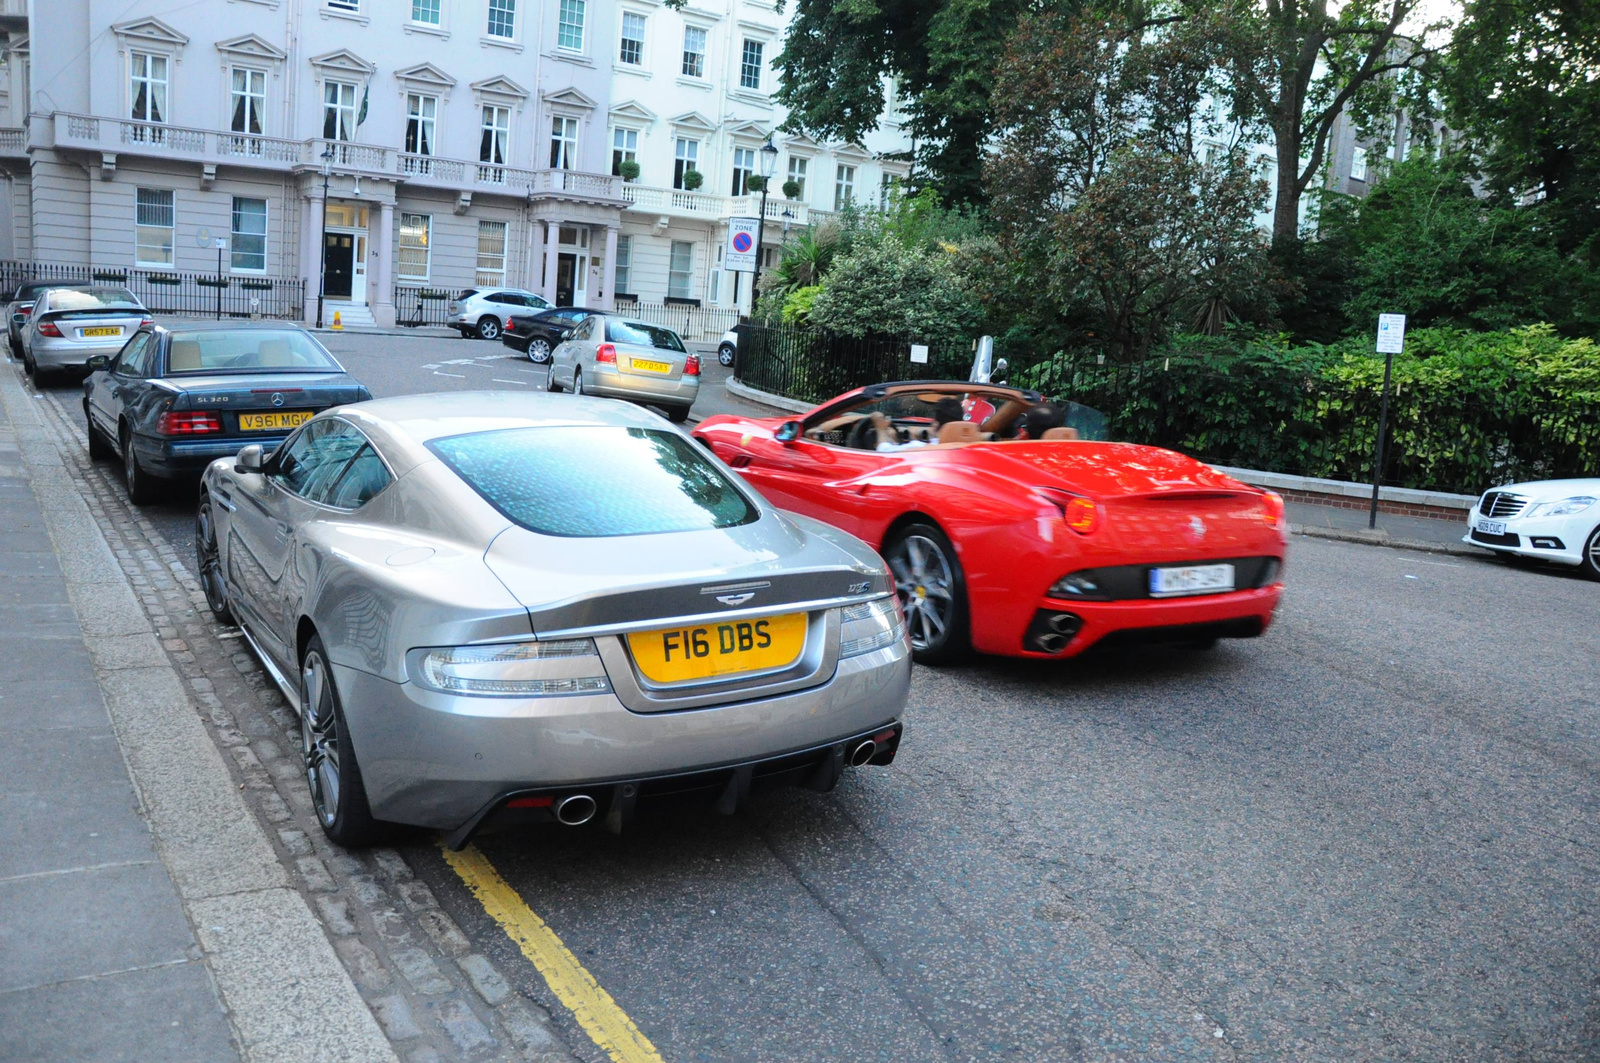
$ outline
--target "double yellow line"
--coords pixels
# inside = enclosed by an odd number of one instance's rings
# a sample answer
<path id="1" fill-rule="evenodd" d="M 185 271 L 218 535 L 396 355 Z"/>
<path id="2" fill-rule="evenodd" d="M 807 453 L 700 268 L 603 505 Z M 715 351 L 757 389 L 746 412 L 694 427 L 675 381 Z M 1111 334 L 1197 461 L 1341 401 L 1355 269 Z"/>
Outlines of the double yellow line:
<path id="1" fill-rule="evenodd" d="M 617 1063 L 665 1063 L 654 1046 L 542 919 L 537 916 L 474 845 L 457 852 L 444 847 L 443 856 L 486 910 L 531 961 L 564 1006 L 569 1009 L 591 1039 Z"/>

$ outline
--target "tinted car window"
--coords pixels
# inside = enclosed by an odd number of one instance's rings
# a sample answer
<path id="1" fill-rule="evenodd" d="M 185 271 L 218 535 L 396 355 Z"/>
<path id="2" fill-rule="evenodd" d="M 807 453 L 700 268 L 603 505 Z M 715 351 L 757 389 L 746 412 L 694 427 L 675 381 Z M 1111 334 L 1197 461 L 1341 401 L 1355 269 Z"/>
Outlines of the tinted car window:
<path id="1" fill-rule="evenodd" d="M 757 520 L 758 512 L 731 481 L 682 436 L 670 431 L 608 426 L 516 428 L 450 437 L 433 441 L 428 446 L 463 480 L 506 517 L 525 528 L 544 535 L 571 537 L 609 537 L 733 527 Z"/>
<path id="2" fill-rule="evenodd" d="M 142 309 L 142 304 L 125 288 L 87 288 L 83 289 L 51 289 L 48 300 L 50 311 L 73 311 L 126 308 L 131 309 Z"/>
<path id="3" fill-rule="evenodd" d="M 151 334 L 146 332 L 138 332 L 126 345 L 116 360 L 115 371 L 121 375 L 141 378 L 150 376 L 154 361 L 153 354 L 155 347 Z"/>
<path id="4" fill-rule="evenodd" d="M 369 443 L 363 447 L 349 463 L 327 498 L 327 504 L 340 508 L 355 509 L 363 505 L 387 486 L 393 480 L 387 468 Z"/>
<path id="5" fill-rule="evenodd" d="M 169 373 L 209 372 L 337 372 L 342 370 L 328 353 L 306 333 L 295 329 L 217 329 L 179 332 L 173 334 L 169 344 Z"/>
<path id="6" fill-rule="evenodd" d="M 459 300 L 465 300 L 477 294 L 477 289 L 471 288 L 460 291 L 456 297 Z"/>
<path id="7" fill-rule="evenodd" d="M 648 346 L 669 351 L 683 352 L 684 348 L 678 335 L 669 329 L 640 322 L 631 322 L 612 319 L 606 322 L 606 338 L 610 341 Z"/>
<path id="8" fill-rule="evenodd" d="M 310 422 L 299 434 L 288 441 L 277 459 L 276 478 L 288 490 L 315 502 L 326 502 L 331 490 L 350 461 L 366 443 L 365 437 L 351 425 L 337 419 Z"/>

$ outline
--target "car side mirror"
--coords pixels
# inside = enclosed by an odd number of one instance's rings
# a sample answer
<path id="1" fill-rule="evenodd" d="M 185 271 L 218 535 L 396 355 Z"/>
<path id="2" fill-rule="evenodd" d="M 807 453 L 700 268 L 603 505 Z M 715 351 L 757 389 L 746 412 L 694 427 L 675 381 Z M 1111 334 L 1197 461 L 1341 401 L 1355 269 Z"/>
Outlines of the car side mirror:
<path id="1" fill-rule="evenodd" d="M 1002 357 L 995 362 L 990 374 L 990 382 L 995 383 L 1004 383 L 1009 367 L 1007 360 Z"/>
<path id="2" fill-rule="evenodd" d="M 27 321 L 27 315 L 20 313 L 14 313 L 11 317 L 11 324 L 21 327 Z"/>
<path id="3" fill-rule="evenodd" d="M 258 474 L 263 472 L 264 464 L 264 456 L 263 447 L 259 444 L 251 444 L 242 448 L 238 453 L 234 467 L 236 472 L 246 474 Z"/>
<path id="4" fill-rule="evenodd" d="M 86 368 L 89 372 L 108 370 L 112 358 L 108 355 L 95 355 L 86 360 Z"/>
<path id="5" fill-rule="evenodd" d="M 560 330 L 559 335 L 560 342 L 564 342 L 568 340 L 573 336 L 575 329 L 571 328 L 564 328 Z"/>
<path id="6" fill-rule="evenodd" d="M 793 442 L 801 435 L 801 422 L 791 420 L 781 425 L 776 431 L 774 435 L 775 440 L 786 445 Z"/>

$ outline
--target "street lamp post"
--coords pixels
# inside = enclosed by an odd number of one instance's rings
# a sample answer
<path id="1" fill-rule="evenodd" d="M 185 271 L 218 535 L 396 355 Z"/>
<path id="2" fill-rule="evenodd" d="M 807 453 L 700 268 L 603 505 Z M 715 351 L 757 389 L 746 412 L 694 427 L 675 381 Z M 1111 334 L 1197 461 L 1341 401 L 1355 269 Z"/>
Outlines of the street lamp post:
<path id="1" fill-rule="evenodd" d="M 321 155 L 323 184 L 320 266 L 319 270 L 316 327 L 320 330 L 324 325 L 325 279 L 326 265 L 327 205 L 331 162 L 335 155 L 334 147 L 330 142 Z"/>
<path id="2" fill-rule="evenodd" d="M 758 217 L 758 237 L 756 245 L 756 258 L 752 281 L 751 312 L 754 317 L 759 296 L 759 285 L 764 239 L 765 213 L 771 178 L 775 169 L 779 150 L 773 145 L 770 135 L 760 151 L 760 172 L 762 179 L 761 199 Z"/>

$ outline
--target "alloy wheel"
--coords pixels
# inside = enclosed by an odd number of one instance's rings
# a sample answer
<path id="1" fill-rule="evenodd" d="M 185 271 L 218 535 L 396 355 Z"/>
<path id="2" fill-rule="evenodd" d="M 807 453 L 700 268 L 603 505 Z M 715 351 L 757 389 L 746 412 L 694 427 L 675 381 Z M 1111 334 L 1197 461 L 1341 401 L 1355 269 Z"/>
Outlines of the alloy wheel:
<path id="1" fill-rule="evenodd" d="M 1600 527 L 1596 527 L 1589 537 L 1586 547 L 1586 558 L 1584 563 L 1589 577 L 1600 581 Z"/>
<path id="2" fill-rule="evenodd" d="M 573 394 L 580 397 L 585 394 L 581 371 L 575 368 L 573 382 Z"/>
<path id="3" fill-rule="evenodd" d="M 725 367 L 732 367 L 735 357 L 735 349 L 730 345 L 722 345 L 719 349 L 718 353 L 719 363 Z"/>
<path id="4" fill-rule="evenodd" d="M 196 518 L 196 549 L 200 580 L 209 608 L 218 619 L 228 623 L 232 619 L 223 579 L 210 498 L 206 496 L 199 505 Z"/>
<path id="5" fill-rule="evenodd" d="M 544 339 L 533 339 L 529 344 L 527 351 L 530 361 L 541 364 L 549 362 L 550 358 L 550 344 Z"/>
<path id="6" fill-rule="evenodd" d="M 327 665 L 320 652 L 313 650 L 307 654 L 302 670 L 302 700 L 301 725 L 306 773 L 316 812 L 323 827 L 331 828 L 338 813 L 341 783 L 341 739 Z"/>
<path id="7" fill-rule="evenodd" d="M 940 642 L 953 623 L 955 611 L 954 580 L 950 562 L 940 544 L 923 535 L 913 534 L 899 539 L 891 549 L 888 560 L 905 613 L 913 650 L 925 651 Z"/>
<path id="8" fill-rule="evenodd" d="M 477 333 L 480 338 L 491 341 L 500 338 L 501 328 L 499 320 L 492 316 L 486 316 L 480 319 L 477 328 Z"/>

